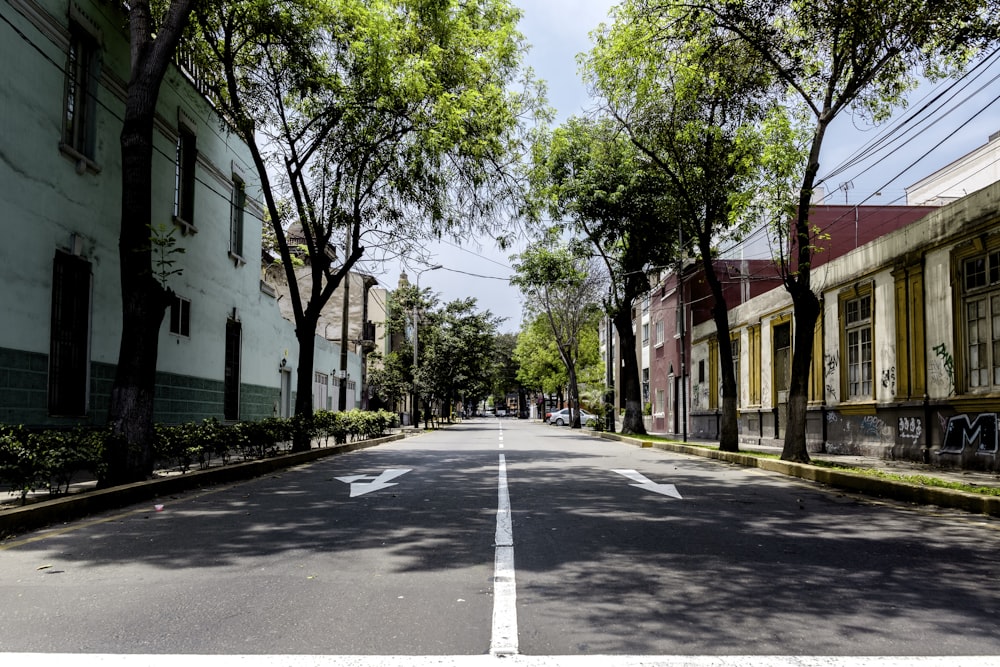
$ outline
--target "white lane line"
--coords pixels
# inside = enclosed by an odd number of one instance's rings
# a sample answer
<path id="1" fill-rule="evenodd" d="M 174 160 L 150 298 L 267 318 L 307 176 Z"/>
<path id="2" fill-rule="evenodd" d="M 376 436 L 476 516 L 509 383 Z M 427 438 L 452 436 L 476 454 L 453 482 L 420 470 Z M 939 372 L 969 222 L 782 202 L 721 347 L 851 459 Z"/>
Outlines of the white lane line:
<path id="1" fill-rule="evenodd" d="M 187 667 L 305 667 L 427 667 L 495 667 L 500 664 L 529 667 L 954 667 L 958 665 L 974 665 L 978 667 L 1000 667 L 1000 656 L 918 656 L 896 657 L 874 656 L 773 656 L 729 655 L 708 656 L 698 655 L 630 655 L 514 656 L 501 660 L 489 655 L 437 656 L 398 655 L 388 656 L 364 655 L 246 655 L 94 654 L 0 653 L 3 664 L 71 664 L 77 667 L 130 667 L 139 664 L 149 667 L 173 667 L 182 662 Z"/>
<path id="2" fill-rule="evenodd" d="M 513 539 L 505 456 L 500 453 L 499 458 L 498 487 L 498 504 L 495 543 L 494 605 L 490 654 L 494 656 L 512 656 L 518 653 L 517 619 L 516 614 L 516 592 Z"/>

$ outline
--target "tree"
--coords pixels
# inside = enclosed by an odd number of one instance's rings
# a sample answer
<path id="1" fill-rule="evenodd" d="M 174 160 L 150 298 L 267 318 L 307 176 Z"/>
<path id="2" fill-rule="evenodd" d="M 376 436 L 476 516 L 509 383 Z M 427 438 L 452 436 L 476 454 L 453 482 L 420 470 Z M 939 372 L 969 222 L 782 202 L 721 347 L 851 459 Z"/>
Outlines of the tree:
<path id="1" fill-rule="evenodd" d="M 562 361 L 545 314 L 538 313 L 526 323 L 517 337 L 517 343 L 513 353 L 513 358 L 518 365 L 517 378 L 523 386 L 539 390 L 545 394 L 559 393 L 567 383 L 566 368 Z"/>
<path id="2" fill-rule="evenodd" d="M 686 236 L 694 239 L 704 276 L 713 296 L 712 313 L 716 328 L 721 367 L 723 409 L 720 430 L 720 450 L 738 452 L 737 387 L 729 329 L 728 308 L 714 261 L 718 243 L 739 240 L 756 220 L 748 214 L 763 180 L 764 129 L 777 109 L 773 74 L 751 48 L 713 28 L 705 16 L 683 11 L 647 16 L 639 0 L 618 7 L 613 25 L 597 33 L 596 44 L 584 63 L 592 84 L 605 100 L 605 108 L 652 164 L 664 173 L 673 204 L 669 212 Z M 794 155 L 795 146 L 784 141 L 783 149 Z"/>
<path id="3" fill-rule="evenodd" d="M 604 286 L 591 265 L 584 258 L 573 254 L 569 247 L 539 245 L 522 252 L 514 266 L 516 274 L 511 282 L 520 288 L 527 299 L 529 311 L 533 310 L 543 316 L 547 322 L 561 360 L 566 368 L 572 428 L 580 428 L 580 400 L 578 376 L 582 334 L 589 327 L 596 327 L 597 312 Z"/>
<path id="4" fill-rule="evenodd" d="M 249 145 L 289 286 L 299 349 L 296 414 L 310 414 L 314 335 L 320 313 L 338 285 L 368 248 L 405 256 L 430 238 L 476 231 L 491 233 L 498 228 L 499 216 L 517 189 L 510 165 L 520 148 L 522 116 L 536 103 L 533 93 L 511 91 L 525 46 L 515 28 L 519 13 L 507 0 L 442 1 L 390 0 L 360 3 L 355 0 L 290 0 L 280 3 L 207 4 L 199 14 L 202 43 L 201 58 L 209 75 L 211 96 L 244 141 Z M 309 284 L 298 285 L 292 262 L 295 247 L 302 247 L 310 268 Z M 286 230 L 293 221 L 302 238 L 291 244 Z M 296 448 L 308 447 L 308 442 L 297 440 Z"/>
<path id="5" fill-rule="evenodd" d="M 670 209 L 665 179 L 660 171 L 651 168 L 648 158 L 640 153 L 610 119 L 587 120 L 572 118 L 562 126 L 535 141 L 531 174 L 533 206 L 559 220 L 568 219 L 567 224 L 601 261 L 610 280 L 604 309 L 614 324 L 622 352 L 621 389 L 625 404 L 622 433 L 644 434 L 642 397 L 633 326 L 632 307 L 637 298 L 650 290 L 646 270 L 665 265 L 676 256 L 676 231 Z"/>
<path id="6" fill-rule="evenodd" d="M 430 318 L 433 322 L 427 335 L 422 337 L 423 359 L 418 370 L 419 386 L 425 399 L 443 401 L 449 408 L 447 418 L 451 418 L 450 409 L 469 388 L 474 393 L 483 392 L 495 375 L 494 361 L 496 352 L 497 328 L 502 320 L 488 311 L 477 312 L 474 297 L 450 302 Z"/>
<path id="7" fill-rule="evenodd" d="M 798 166 L 798 187 L 791 195 L 781 182 L 773 192 L 778 225 L 791 218 L 787 239 L 789 253 L 781 258 L 784 284 L 793 301 L 795 323 L 788 405 L 788 422 L 782 455 L 785 460 L 807 462 L 806 431 L 808 389 L 814 331 L 820 314 L 820 300 L 811 288 L 812 255 L 816 246 L 815 230 L 809 225 L 811 201 L 818 182 L 821 151 L 828 127 L 839 115 L 852 110 L 878 121 L 886 119 L 891 109 L 905 102 L 904 94 L 916 86 L 918 70 L 927 78 L 936 78 L 960 69 L 985 43 L 996 38 L 996 2 L 975 0 L 819 0 L 808 2 L 761 0 L 647 1 L 649 12 L 669 17 L 678 9 L 711 15 L 716 26 L 749 45 L 791 91 L 790 105 L 798 104 L 797 112 L 809 119 L 808 158 Z"/>
<path id="8" fill-rule="evenodd" d="M 410 386 L 407 373 L 407 366 L 404 362 L 402 355 L 397 351 L 391 351 L 382 358 L 380 363 L 373 365 L 369 371 L 368 386 L 374 394 L 374 403 L 385 409 L 395 410 L 401 400 L 405 397 Z M 376 354 L 368 358 L 373 361 Z"/>
<path id="9" fill-rule="evenodd" d="M 122 302 L 122 325 L 118 362 L 110 396 L 109 421 L 113 434 L 105 450 L 106 470 L 100 482 L 103 487 L 146 479 L 153 470 L 153 404 L 158 351 L 159 331 L 164 313 L 170 302 L 170 291 L 155 278 L 152 262 L 152 171 L 154 118 L 161 85 L 196 0 L 173 0 L 154 13 L 148 0 L 127 3 L 130 46 L 130 68 L 120 142 L 122 159 L 122 188 L 119 256 Z"/>
<path id="10" fill-rule="evenodd" d="M 426 354 L 425 344 L 434 325 L 433 313 L 438 304 L 438 300 L 427 287 L 419 290 L 415 285 L 410 284 L 401 287 L 389 294 L 387 302 L 387 314 L 386 329 L 389 336 L 399 335 L 409 342 L 409 349 L 399 350 L 400 371 L 414 400 L 411 406 L 415 426 L 417 419 L 418 383 L 419 379 L 417 372 L 421 362 L 414 357 L 415 333 L 421 337 L 416 349 L 419 354 Z"/>
<path id="11" fill-rule="evenodd" d="M 494 351 L 489 370 L 491 375 L 490 392 L 495 396 L 506 396 L 512 393 L 517 393 L 519 411 L 526 405 L 525 401 L 524 388 L 518 378 L 518 365 L 515 359 L 515 352 L 518 336 L 512 333 L 499 333 L 494 340 Z"/>

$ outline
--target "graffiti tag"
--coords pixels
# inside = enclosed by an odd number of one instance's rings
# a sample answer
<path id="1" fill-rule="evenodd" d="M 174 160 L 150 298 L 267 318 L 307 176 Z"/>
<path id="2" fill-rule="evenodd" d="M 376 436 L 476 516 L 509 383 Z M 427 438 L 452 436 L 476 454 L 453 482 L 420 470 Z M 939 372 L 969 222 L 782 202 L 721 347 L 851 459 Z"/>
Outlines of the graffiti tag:
<path id="1" fill-rule="evenodd" d="M 888 428 L 883 420 L 876 416 L 868 415 L 862 418 L 860 427 L 863 434 L 867 436 L 881 437 L 886 434 Z"/>
<path id="2" fill-rule="evenodd" d="M 900 439 L 911 440 L 915 444 L 922 434 L 922 420 L 919 418 L 914 418 L 900 417 L 898 421 L 898 436 Z"/>
<path id="3" fill-rule="evenodd" d="M 954 393 L 954 361 L 944 342 L 933 347 L 933 351 L 938 358 L 944 371 L 948 382 L 951 387 L 950 394 Z"/>
<path id="4" fill-rule="evenodd" d="M 962 454 L 968 445 L 979 455 L 993 456 L 997 454 L 1000 444 L 998 440 L 997 413 L 982 413 L 970 420 L 968 415 L 962 414 L 951 417 L 948 421 L 942 446 L 938 454 Z"/>
<path id="5" fill-rule="evenodd" d="M 881 383 L 883 388 L 894 390 L 896 382 L 896 371 L 895 367 L 891 367 L 882 371 L 881 378 Z"/>

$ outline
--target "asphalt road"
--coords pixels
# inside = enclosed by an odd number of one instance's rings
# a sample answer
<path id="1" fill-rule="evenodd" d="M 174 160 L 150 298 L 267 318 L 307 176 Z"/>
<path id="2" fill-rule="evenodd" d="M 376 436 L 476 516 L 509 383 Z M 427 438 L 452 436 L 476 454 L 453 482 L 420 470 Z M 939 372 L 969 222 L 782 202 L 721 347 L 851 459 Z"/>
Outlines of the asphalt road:
<path id="1" fill-rule="evenodd" d="M 742 656 L 792 656 L 848 657 L 871 656 L 999 656 L 1000 521 L 967 514 L 875 502 L 767 472 L 596 439 L 572 430 L 512 420 L 481 419 L 386 445 L 323 460 L 256 480 L 160 500 L 162 511 L 148 504 L 19 537 L 0 546 L 0 653 L 75 653 L 76 655 L 143 654 L 354 656 L 416 656 L 410 664 L 430 664 L 430 656 L 474 656 L 475 664 L 492 660 L 488 654 L 531 656 L 692 656 L 685 664 L 747 664 Z M 385 659 L 356 659 L 348 664 L 397 664 Z"/>

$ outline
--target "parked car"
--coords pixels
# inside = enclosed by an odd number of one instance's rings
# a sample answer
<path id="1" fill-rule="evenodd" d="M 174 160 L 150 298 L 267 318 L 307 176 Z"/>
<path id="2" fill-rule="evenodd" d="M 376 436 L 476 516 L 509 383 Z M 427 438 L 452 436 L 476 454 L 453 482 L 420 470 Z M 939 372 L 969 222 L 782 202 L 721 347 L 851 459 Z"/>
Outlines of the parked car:
<path id="1" fill-rule="evenodd" d="M 560 410 L 549 413 L 547 413 L 545 422 L 553 424 L 561 426 L 570 424 L 570 411 L 568 407 Z M 597 416 L 582 409 L 577 411 L 580 413 L 580 423 L 585 426 L 592 419 L 596 419 Z"/>

